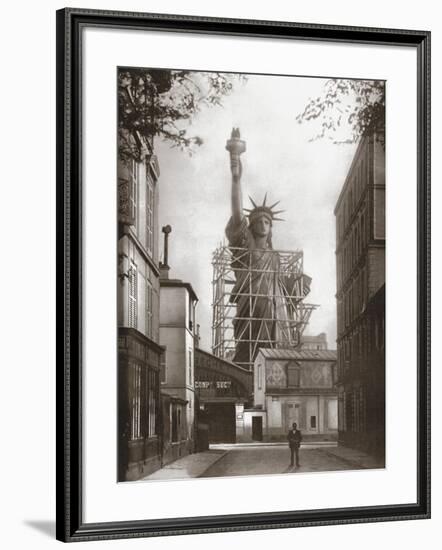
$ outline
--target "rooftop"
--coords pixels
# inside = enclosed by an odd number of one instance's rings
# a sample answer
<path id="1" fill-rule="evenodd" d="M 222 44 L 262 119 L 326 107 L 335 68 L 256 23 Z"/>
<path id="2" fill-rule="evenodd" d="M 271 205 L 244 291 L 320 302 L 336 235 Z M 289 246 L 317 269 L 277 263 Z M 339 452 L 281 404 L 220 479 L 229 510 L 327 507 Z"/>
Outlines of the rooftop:
<path id="1" fill-rule="evenodd" d="M 317 335 L 307 335 L 303 334 L 301 338 L 301 343 L 311 343 L 322 342 L 326 341 L 326 335 L 325 333 L 321 333 Z"/>
<path id="2" fill-rule="evenodd" d="M 215 355 L 210 352 L 209 352 L 198 347 L 195 347 L 195 352 L 197 352 L 203 354 L 209 358 L 219 362 L 227 366 L 233 367 L 234 368 L 247 374 L 252 374 L 252 371 L 249 370 L 229 360 Z"/>
<path id="3" fill-rule="evenodd" d="M 183 281 L 179 279 L 171 279 L 161 278 L 160 276 L 160 287 L 169 287 L 182 288 L 186 288 L 191 296 L 195 301 L 199 300 L 191 284 Z"/>
<path id="4" fill-rule="evenodd" d="M 273 359 L 296 360 L 316 360 L 337 361 L 337 350 L 304 350 L 284 349 L 260 348 L 259 353 L 263 355 L 266 358 Z"/>

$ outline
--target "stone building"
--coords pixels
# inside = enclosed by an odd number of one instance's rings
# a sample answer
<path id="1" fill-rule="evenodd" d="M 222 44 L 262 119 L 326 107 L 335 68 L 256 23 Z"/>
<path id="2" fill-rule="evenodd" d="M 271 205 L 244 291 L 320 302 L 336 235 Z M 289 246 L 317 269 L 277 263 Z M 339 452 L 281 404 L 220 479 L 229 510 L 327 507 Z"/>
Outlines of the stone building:
<path id="1" fill-rule="evenodd" d="M 309 439 L 333 440 L 337 438 L 338 421 L 336 381 L 336 351 L 328 350 L 315 350 L 271 349 L 261 348 L 254 363 L 254 395 L 253 410 L 248 411 L 251 417 L 251 429 L 248 435 L 251 440 L 277 441 L 286 439 L 287 433 L 295 421 L 303 435 L 304 440 Z"/>
<path id="2" fill-rule="evenodd" d="M 162 422 L 163 426 L 162 443 L 162 465 L 166 464 L 195 450 L 195 419 L 194 415 L 195 407 L 195 339 L 196 335 L 195 318 L 195 310 L 197 302 L 197 297 L 191 285 L 178 279 L 169 279 L 168 274 L 167 258 L 166 265 L 162 264 L 160 283 L 160 342 L 164 349 L 161 364 L 161 376 Z"/>
<path id="3" fill-rule="evenodd" d="M 159 167 L 151 142 L 132 135 L 133 145 L 140 150 L 140 160 L 119 161 L 118 166 L 118 306 L 118 481 L 139 479 L 160 467 L 161 450 L 160 441 L 160 407 L 159 372 L 162 349 L 159 342 L 159 281 L 158 246 L 158 189 Z"/>
<path id="4" fill-rule="evenodd" d="M 383 143 L 379 136 L 367 136 L 361 139 L 335 208 L 336 225 L 337 299 L 337 331 L 339 410 L 339 440 L 346 445 L 357 447 L 381 457 L 385 451 L 385 247 L 385 157 Z"/>

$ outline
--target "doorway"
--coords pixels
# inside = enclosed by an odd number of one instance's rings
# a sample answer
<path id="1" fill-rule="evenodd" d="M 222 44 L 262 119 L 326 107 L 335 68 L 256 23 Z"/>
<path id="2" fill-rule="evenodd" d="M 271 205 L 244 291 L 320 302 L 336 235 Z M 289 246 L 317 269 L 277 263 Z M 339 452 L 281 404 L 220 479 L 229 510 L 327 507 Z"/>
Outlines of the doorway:
<path id="1" fill-rule="evenodd" d="M 263 439 L 263 429 L 262 416 L 253 416 L 252 419 L 252 439 L 255 441 L 262 441 Z"/>
<path id="2" fill-rule="evenodd" d="M 286 429 L 289 430 L 292 428 L 293 423 L 296 423 L 300 429 L 300 407 L 299 403 L 287 403 L 286 410 Z"/>
<path id="3" fill-rule="evenodd" d="M 207 413 L 208 433 L 209 443 L 236 443 L 236 428 L 235 405 L 234 403 L 205 403 L 205 409 Z"/>

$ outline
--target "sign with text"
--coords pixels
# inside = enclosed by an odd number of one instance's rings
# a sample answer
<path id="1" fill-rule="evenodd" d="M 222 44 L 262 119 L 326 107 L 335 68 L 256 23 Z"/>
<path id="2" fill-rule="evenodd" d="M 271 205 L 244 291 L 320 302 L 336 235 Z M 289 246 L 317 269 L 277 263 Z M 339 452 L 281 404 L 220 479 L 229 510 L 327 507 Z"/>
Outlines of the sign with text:
<path id="1" fill-rule="evenodd" d="M 195 388 L 198 389 L 207 389 L 211 388 L 222 389 L 229 389 L 231 386 L 231 381 L 227 380 L 216 380 L 210 381 L 196 380 L 195 383 Z"/>

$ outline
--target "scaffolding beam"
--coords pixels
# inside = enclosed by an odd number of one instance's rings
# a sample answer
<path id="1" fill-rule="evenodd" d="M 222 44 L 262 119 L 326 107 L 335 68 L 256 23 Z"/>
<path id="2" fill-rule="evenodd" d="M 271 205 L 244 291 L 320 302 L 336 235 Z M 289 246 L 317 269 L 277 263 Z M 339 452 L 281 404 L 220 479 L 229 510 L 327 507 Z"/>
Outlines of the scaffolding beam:
<path id="1" fill-rule="evenodd" d="M 299 250 L 294 251 L 276 250 L 252 250 L 221 245 L 213 252 L 212 265 L 213 269 L 212 286 L 212 350 L 215 355 L 224 359 L 237 362 L 240 366 L 252 370 L 255 357 L 261 347 L 274 348 L 288 347 L 295 348 L 300 345 L 302 335 L 310 319 L 312 312 L 319 306 L 303 302 L 310 291 L 310 278 L 303 273 L 303 252 Z M 256 254 L 260 255 L 265 261 L 256 261 Z"/>

